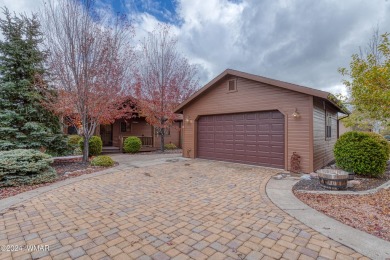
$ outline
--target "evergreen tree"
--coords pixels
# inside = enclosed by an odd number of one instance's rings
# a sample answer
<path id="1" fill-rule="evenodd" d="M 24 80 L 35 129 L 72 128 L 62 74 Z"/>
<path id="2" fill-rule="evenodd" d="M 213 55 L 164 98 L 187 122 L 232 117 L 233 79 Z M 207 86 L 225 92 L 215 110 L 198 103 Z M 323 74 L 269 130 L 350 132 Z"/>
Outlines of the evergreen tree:
<path id="1" fill-rule="evenodd" d="M 0 29 L 3 36 L 4 40 L 0 41 L 0 150 L 6 150 L 23 148 L 32 149 L 47 149 L 48 152 L 54 154 L 62 154 L 66 148 L 66 142 L 61 130 L 58 118 L 42 106 L 42 100 L 45 96 L 42 90 L 41 84 L 37 84 L 37 79 L 42 79 L 44 72 L 44 61 L 47 54 L 39 49 L 42 38 L 39 22 L 35 14 L 30 18 L 24 15 L 19 16 L 11 15 L 7 8 L 3 8 L 4 19 L 0 19 Z"/>

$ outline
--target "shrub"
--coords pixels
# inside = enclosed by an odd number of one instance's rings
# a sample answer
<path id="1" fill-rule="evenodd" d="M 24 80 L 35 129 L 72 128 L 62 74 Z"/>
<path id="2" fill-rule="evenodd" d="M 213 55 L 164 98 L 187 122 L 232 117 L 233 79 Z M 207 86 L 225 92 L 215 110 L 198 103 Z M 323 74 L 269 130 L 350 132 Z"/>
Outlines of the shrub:
<path id="1" fill-rule="evenodd" d="M 94 166 L 102 166 L 106 167 L 113 166 L 114 164 L 114 162 L 111 157 L 103 155 L 95 157 L 91 162 L 91 165 Z"/>
<path id="2" fill-rule="evenodd" d="M 355 174 L 373 177 L 377 177 L 383 174 L 386 168 L 388 157 L 387 151 L 378 139 L 367 133 L 352 131 L 353 132 L 348 132 L 342 135 L 337 141 L 334 148 L 334 153 L 337 166 L 347 171 L 354 172 Z"/>
<path id="3" fill-rule="evenodd" d="M 168 143 L 170 144 L 165 144 L 164 147 L 165 149 L 170 150 L 177 149 L 176 145 L 172 143 Z"/>
<path id="4" fill-rule="evenodd" d="M 82 151 L 80 147 L 76 147 L 72 152 L 72 155 L 82 155 Z"/>
<path id="5" fill-rule="evenodd" d="M 368 136 L 369 135 L 380 143 L 388 156 L 388 159 L 390 156 L 390 144 L 382 135 L 375 133 L 371 132 L 367 132 Z"/>
<path id="6" fill-rule="evenodd" d="M 125 139 L 123 148 L 126 153 L 135 153 L 139 151 L 142 145 L 140 138 L 133 136 L 131 136 Z"/>
<path id="7" fill-rule="evenodd" d="M 77 135 L 69 135 L 68 138 L 68 145 L 73 146 L 71 147 L 76 148 L 79 144 L 79 143 L 82 138 L 81 136 Z"/>
<path id="8" fill-rule="evenodd" d="M 89 140 L 89 156 L 96 156 L 100 154 L 101 154 L 103 144 L 101 138 L 98 136 L 92 136 Z M 84 142 L 83 137 L 79 142 L 81 150 L 85 149 L 84 148 Z"/>
<path id="9" fill-rule="evenodd" d="M 10 186 L 31 185 L 54 181 L 57 177 L 55 170 L 50 165 L 53 161 L 50 155 L 45 154 L 36 150 L 28 149 L 14 149 L 16 150 L 4 151 L 0 151 L 0 187 Z"/>

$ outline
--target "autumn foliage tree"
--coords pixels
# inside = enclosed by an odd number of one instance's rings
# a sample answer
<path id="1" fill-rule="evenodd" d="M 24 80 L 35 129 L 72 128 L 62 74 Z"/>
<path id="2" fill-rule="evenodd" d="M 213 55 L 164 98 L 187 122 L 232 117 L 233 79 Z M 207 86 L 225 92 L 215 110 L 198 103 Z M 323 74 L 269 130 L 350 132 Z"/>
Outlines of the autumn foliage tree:
<path id="1" fill-rule="evenodd" d="M 350 102 L 357 114 L 356 119 L 350 118 L 360 123 L 362 120 L 379 121 L 386 125 L 390 124 L 390 49 L 389 32 L 381 35 L 376 30 L 364 53 L 362 50 L 360 54 L 354 54 L 350 63 L 350 69 L 344 68 L 338 69 L 343 76 L 349 76 L 351 80 L 343 80 L 350 94 Z"/>
<path id="2" fill-rule="evenodd" d="M 81 126 L 81 132 L 84 139 L 84 146 L 83 157 L 84 161 L 88 161 L 88 142 L 99 124 L 111 124 L 115 119 L 131 113 L 131 107 L 127 101 L 128 92 L 130 83 L 131 65 L 134 61 L 133 53 L 129 43 L 132 33 L 132 28 L 122 16 L 112 20 L 97 14 L 92 0 L 60 0 L 55 2 L 50 1 L 46 3 L 42 15 L 42 22 L 46 38 L 45 45 L 49 52 L 48 60 L 48 67 L 54 92 L 47 104 L 54 112 L 67 118 L 70 123 L 76 126 Z"/>
<path id="3" fill-rule="evenodd" d="M 184 100 L 194 93 L 198 86 L 197 70 L 195 66 L 189 64 L 188 60 L 179 53 L 177 49 L 177 38 L 171 32 L 168 26 L 159 25 L 153 32 L 149 33 L 147 37 L 141 42 L 142 49 L 139 53 L 139 65 L 137 71 L 137 83 L 136 87 L 137 107 L 141 115 L 146 117 L 146 121 L 156 129 L 161 141 L 161 151 L 164 151 L 164 138 L 168 130 L 172 125 L 177 116 L 174 112 L 174 108 Z"/>

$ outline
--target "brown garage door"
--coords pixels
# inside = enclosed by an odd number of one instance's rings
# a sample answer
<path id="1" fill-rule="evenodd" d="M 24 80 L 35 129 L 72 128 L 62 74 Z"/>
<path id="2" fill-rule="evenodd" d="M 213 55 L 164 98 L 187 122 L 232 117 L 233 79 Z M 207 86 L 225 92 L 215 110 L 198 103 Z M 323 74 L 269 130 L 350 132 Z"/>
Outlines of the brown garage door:
<path id="1" fill-rule="evenodd" d="M 264 111 L 260 112 L 255 112 L 234 114 L 201 116 L 198 121 L 198 138 L 197 147 L 198 145 L 197 155 L 199 158 L 219 160 L 243 163 L 280 168 L 284 168 L 284 116 L 278 111 Z"/>

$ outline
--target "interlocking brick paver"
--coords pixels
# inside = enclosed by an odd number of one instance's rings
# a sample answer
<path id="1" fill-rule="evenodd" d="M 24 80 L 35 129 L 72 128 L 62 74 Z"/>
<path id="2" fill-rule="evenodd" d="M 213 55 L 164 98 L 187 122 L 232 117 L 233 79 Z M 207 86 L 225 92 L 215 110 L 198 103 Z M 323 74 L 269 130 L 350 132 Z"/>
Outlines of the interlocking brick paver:
<path id="1" fill-rule="evenodd" d="M 77 247 L 79 248 L 75 248 L 71 250 L 68 252 L 71 258 L 74 259 L 75 259 L 82 256 L 86 253 L 81 247 Z"/>
<path id="2" fill-rule="evenodd" d="M 278 208 L 269 200 L 265 192 L 265 186 L 270 177 L 281 170 L 202 160 L 195 160 L 184 162 L 176 162 L 144 168 L 135 168 L 127 164 L 131 157 L 127 155 L 120 155 L 114 158 L 123 158 L 119 167 L 111 169 L 109 173 L 84 180 L 58 188 L 23 202 L 24 207 L 16 206 L 16 210 L 0 212 L 0 245 L 12 243 L 37 243 L 50 245 L 50 251 L 29 253 L 22 251 L 11 255 L 0 254 L 0 259 L 7 259 L 16 255 L 19 259 L 37 257 L 59 259 L 71 258 L 98 259 L 258 259 L 314 259 L 318 258 L 357 259 L 363 257 L 351 249 L 311 229 Z M 146 171 L 151 177 L 145 176 Z"/>
<path id="3" fill-rule="evenodd" d="M 245 259 L 248 260 L 255 260 L 262 259 L 264 255 L 264 254 L 261 253 L 256 251 L 253 251 L 251 252 L 247 255 Z"/>

